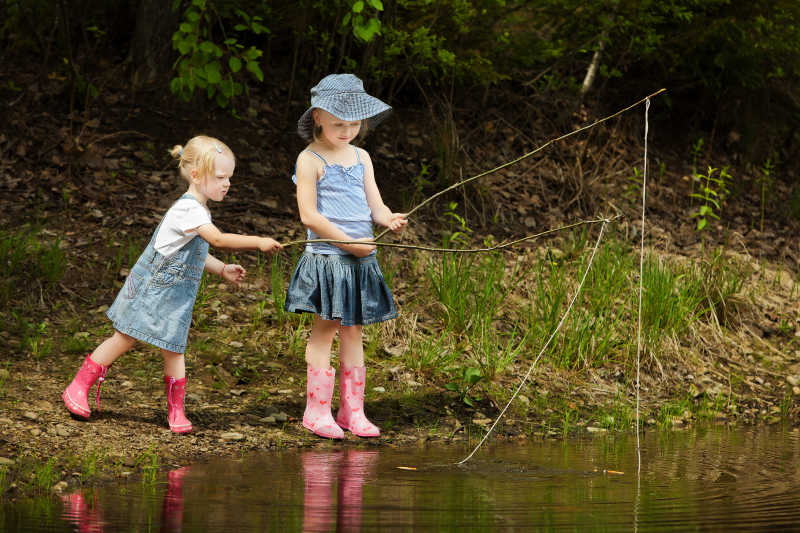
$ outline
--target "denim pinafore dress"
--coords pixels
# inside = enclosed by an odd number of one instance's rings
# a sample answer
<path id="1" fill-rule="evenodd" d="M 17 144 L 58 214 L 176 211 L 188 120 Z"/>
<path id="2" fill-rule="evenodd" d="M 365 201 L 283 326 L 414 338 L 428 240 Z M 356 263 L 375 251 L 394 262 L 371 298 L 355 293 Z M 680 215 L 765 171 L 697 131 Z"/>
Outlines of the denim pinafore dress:
<path id="1" fill-rule="evenodd" d="M 193 309 L 204 270 L 209 244 L 198 235 L 169 257 L 165 257 L 154 248 L 155 238 L 161 225 L 160 222 L 146 248 L 135 263 L 114 302 L 107 312 L 107 316 L 113 323 L 115 330 L 163 349 L 178 353 L 185 353 Z M 180 199 L 195 198 L 185 193 Z"/>

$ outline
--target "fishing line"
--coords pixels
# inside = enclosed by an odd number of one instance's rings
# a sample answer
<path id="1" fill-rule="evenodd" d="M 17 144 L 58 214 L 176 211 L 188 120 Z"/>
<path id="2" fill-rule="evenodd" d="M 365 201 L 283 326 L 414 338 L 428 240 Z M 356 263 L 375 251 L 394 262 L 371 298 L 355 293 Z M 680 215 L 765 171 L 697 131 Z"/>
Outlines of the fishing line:
<path id="1" fill-rule="evenodd" d="M 572 298 L 567 309 L 555 329 L 550 336 L 533 362 L 512 396 L 482 439 L 469 455 L 455 464 L 460 465 L 469 460 L 477 451 L 486 440 L 527 381 L 537 363 L 565 321 L 583 286 L 592 264 L 607 224 L 610 220 L 604 219 L 597 240 L 593 249 L 587 266 L 579 285 Z"/>
<path id="2" fill-rule="evenodd" d="M 636 426 L 637 474 L 636 491 L 634 507 L 634 531 L 638 531 L 638 514 L 640 499 L 641 450 L 640 443 L 640 370 L 641 348 L 641 336 L 643 281 L 644 249 L 645 228 L 646 196 L 648 161 L 648 140 L 649 124 L 648 120 L 650 101 L 648 97 L 645 103 L 644 122 L 644 156 L 643 163 L 641 233 L 640 248 L 640 264 L 638 298 L 637 350 L 636 367 Z"/>

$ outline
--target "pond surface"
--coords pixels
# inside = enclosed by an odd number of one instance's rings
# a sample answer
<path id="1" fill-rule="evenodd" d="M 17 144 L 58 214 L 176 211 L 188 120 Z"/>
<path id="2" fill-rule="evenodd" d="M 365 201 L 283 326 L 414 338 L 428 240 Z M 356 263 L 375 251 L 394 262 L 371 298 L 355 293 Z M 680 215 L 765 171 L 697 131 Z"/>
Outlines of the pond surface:
<path id="1" fill-rule="evenodd" d="M 717 428 L 680 432 L 647 432 L 641 439 L 641 469 L 639 473 L 635 436 L 610 435 L 578 440 L 492 445 L 490 439 L 465 466 L 454 466 L 471 451 L 464 444 L 399 450 L 388 447 L 353 448 L 334 443 L 321 449 L 270 453 L 238 461 L 228 460 L 171 470 L 152 484 L 133 480 L 119 486 L 81 491 L 0 508 L 0 531 L 182 531 L 186 532 L 311 531 L 688 531 L 729 531 L 800 530 L 800 431 L 778 427 L 737 429 Z"/>

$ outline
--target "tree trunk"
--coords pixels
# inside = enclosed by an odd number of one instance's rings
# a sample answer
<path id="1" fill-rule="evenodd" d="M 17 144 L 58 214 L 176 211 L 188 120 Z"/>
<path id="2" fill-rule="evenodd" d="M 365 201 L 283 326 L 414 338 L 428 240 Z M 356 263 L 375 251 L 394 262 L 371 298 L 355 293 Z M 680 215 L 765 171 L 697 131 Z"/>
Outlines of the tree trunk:
<path id="1" fill-rule="evenodd" d="M 152 79 L 169 71 L 174 56 L 172 52 L 172 36 L 177 27 L 179 20 L 179 11 L 171 10 L 171 2 L 160 0 L 141 0 L 138 6 L 134 31 L 129 58 L 134 68 L 133 79 L 134 85 Z"/>

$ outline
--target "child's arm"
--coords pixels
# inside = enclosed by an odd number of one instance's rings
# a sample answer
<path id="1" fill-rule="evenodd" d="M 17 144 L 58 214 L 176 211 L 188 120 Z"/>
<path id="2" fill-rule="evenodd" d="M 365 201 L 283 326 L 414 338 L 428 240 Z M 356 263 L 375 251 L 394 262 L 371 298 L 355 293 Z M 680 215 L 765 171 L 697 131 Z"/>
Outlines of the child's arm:
<path id="1" fill-rule="evenodd" d="M 282 245 L 273 239 L 266 237 L 253 236 L 228 233 L 223 233 L 213 224 L 209 223 L 196 228 L 197 233 L 213 247 L 218 248 L 239 249 L 237 250 L 257 249 L 263 252 L 274 252 L 282 249 Z"/>
<path id="2" fill-rule="evenodd" d="M 318 166 L 313 155 L 302 151 L 297 160 L 296 170 L 297 184 L 297 199 L 301 220 L 304 226 L 323 239 L 346 241 L 354 240 L 317 211 L 317 194 Z M 364 257 L 370 254 L 375 249 L 375 245 L 338 244 L 334 242 L 334 245 L 345 251 L 358 257 Z"/>
<path id="3" fill-rule="evenodd" d="M 375 180 L 373 167 L 369 155 L 365 150 L 359 149 L 360 156 L 365 168 L 364 175 L 364 184 L 367 201 L 372 213 L 372 217 L 375 223 L 388 228 L 395 232 L 402 231 L 408 222 L 405 213 L 394 213 L 384 204 Z"/>
<path id="4" fill-rule="evenodd" d="M 224 279 L 230 282 L 238 285 L 245 277 L 246 271 L 241 265 L 235 264 L 226 264 L 210 254 L 207 254 L 205 264 L 205 270 L 218 275 Z"/>

